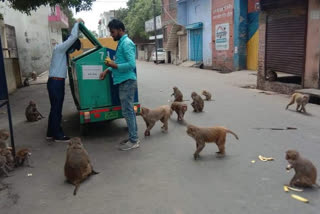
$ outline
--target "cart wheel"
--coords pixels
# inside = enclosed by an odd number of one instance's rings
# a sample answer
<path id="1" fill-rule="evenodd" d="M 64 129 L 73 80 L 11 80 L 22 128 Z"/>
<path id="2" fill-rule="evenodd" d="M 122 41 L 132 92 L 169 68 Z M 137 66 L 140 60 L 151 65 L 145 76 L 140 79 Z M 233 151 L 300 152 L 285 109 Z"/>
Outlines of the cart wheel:
<path id="1" fill-rule="evenodd" d="M 87 124 L 84 124 L 80 125 L 80 130 L 81 136 L 87 136 L 89 133 L 89 125 Z"/>

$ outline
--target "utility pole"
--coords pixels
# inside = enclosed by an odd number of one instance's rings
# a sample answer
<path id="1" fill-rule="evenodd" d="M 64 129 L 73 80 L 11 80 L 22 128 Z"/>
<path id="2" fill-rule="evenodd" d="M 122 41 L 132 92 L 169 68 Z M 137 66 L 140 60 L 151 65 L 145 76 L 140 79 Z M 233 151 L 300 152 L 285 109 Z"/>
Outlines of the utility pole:
<path id="1" fill-rule="evenodd" d="M 155 48 L 156 60 L 156 64 L 158 64 L 158 60 L 157 47 L 157 36 L 156 21 L 156 5 L 155 0 L 153 0 L 153 4 L 154 16 L 154 28 L 155 44 Z"/>

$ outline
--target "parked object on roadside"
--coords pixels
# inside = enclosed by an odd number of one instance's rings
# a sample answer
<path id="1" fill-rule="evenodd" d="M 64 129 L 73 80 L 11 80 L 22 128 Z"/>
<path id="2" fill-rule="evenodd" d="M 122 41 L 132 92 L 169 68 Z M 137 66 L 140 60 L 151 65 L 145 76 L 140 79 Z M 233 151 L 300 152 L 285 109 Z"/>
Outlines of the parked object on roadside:
<path id="1" fill-rule="evenodd" d="M 286 169 L 289 170 L 293 168 L 295 172 L 295 174 L 291 180 L 288 186 L 307 187 L 311 187 L 315 186 L 319 188 L 319 186 L 316 182 L 317 176 L 317 170 L 316 168 L 311 161 L 300 156 L 299 152 L 295 150 L 288 150 L 286 153 L 286 160 L 287 160 L 289 164 Z"/>
<path id="2" fill-rule="evenodd" d="M 165 105 L 152 109 L 151 109 L 144 107 L 141 108 L 141 115 L 143 118 L 146 124 L 147 128 L 144 134 L 146 136 L 150 136 L 150 132 L 156 122 L 160 120 L 163 124 L 164 125 L 160 128 L 164 131 L 168 131 L 168 120 L 172 114 L 173 111 L 172 110 L 169 105 Z"/>
<path id="3" fill-rule="evenodd" d="M 76 195 L 78 189 L 81 182 L 91 175 L 96 174 L 98 174 L 98 172 L 94 171 L 91 163 L 89 157 L 88 153 L 83 146 L 83 145 L 80 138 L 76 137 L 75 138 L 71 138 L 67 150 L 66 160 L 64 168 L 64 173 L 66 178 L 71 184 L 75 185 L 75 189 L 74 190 L 73 195 Z"/>
<path id="4" fill-rule="evenodd" d="M 165 61 L 165 50 L 161 48 L 158 48 L 157 51 L 157 60 L 156 58 L 156 54 L 154 50 L 152 53 L 151 59 L 154 63 L 158 63 L 160 62 L 164 63 Z"/>
<path id="5" fill-rule="evenodd" d="M 276 72 L 275 71 L 271 69 L 267 69 L 266 72 L 265 79 L 268 81 L 276 81 L 278 77 Z"/>
<path id="6" fill-rule="evenodd" d="M 188 124 L 186 133 L 196 141 L 196 151 L 194 154 L 194 158 L 195 160 L 199 158 L 200 157 L 199 153 L 202 151 L 205 146 L 206 143 L 214 143 L 218 146 L 219 150 L 217 153 L 218 155 L 223 157 L 225 154 L 225 147 L 226 137 L 227 133 L 234 135 L 237 140 L 239 139 L 237 135 L 235 133 L 228 129 L 224 127 L 216 126 L 218 127 L 199 127 L 192 125 Z"/>
<path id="7" fill-rule="evenodd" d="M 296 93 L 292 94 L 289 104 L 286 106 L 286 110 L 287 110 L 289 106 L 295 103 L 297 104 L 296 111 L 298 112 L 302 112 L 302 110 L 305 114 L 306 113 L 306 109 L 305 108 L 306 104 L 308 104 L 309 100 L 309 95 L 307 95 L 299 93 Z"/>
<path id="8" fill-rule="evenodd" d="M 39 120 L 43 118 L 44 118 L 40 112 L 38 111 L 36 103 L 34 101 L 30 101 L 28 106 L 26 107 L 25 114 L 27 121 L 32 122 L 38 121 Z"/>

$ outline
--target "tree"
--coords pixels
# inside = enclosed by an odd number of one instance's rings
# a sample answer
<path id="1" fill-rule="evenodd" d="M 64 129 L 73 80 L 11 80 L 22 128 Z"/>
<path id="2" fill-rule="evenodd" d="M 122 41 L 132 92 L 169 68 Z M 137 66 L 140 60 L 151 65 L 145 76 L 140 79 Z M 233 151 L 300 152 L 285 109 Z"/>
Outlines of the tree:
<path id="1" fill-rule="evenodd" d="M 58 4 L 64 8 L 75 8 L 77 12 L 83 10 L 90 10 L 92 5 L 92 2 L 96 0 L 6 0 L 10 3 L 11 7 L 22 12 L 29 14 L 32 10 L 36 10 L 39 7 L 43 5 L 48 5 L 53 6 L 57 4 Z"/>
<path id="2" fill-rule="evenodd" d="M 151 0 L 129 0 L 127 4 L 128 8 L 128 11 L 127 15 L 124 20 L 128 34 L 134 39 L 137 38 L 144 38 L 144 39 L 148 37 L 148 35 L 145 31 L 145 21 L 149 20 L 149 19 L 153 18 L 154 14 L 153 13 L 153 1 Z M 156 0 L 156 13 L 155 15 L 157 16 L 161 14 L 161 0 Z"/>

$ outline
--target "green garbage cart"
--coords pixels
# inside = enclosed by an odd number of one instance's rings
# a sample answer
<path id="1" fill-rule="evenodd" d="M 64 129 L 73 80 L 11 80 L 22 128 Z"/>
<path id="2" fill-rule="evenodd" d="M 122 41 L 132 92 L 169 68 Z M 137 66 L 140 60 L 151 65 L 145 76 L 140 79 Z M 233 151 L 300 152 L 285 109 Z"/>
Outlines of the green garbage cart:
<path id="1" fill-rule="evenodd" d="M 109 73 L 104 80 L 100 80 L 98 75 L 106 69 L 104 61 L 107 56 L 114 60 L 115 52 L 116 50 L 107 47 L 103 47 L 99 41 L 94 36 L 81 22 L 79 25 L 79 29 L 86 38 L 93 44 L 94 48 L 84 52 L 70 60 L 68 68 L 69 80 L 73 98 L 80 115 L 80 124 L 84 124 L 117 119 L 123 117 L 122 114 L 117 85 L 113 85 L 112 73 Z M 140 113 L 140 106 L 138 98 L 138 89 L 135 94 L 134 109 L 136 113 Z"/>

